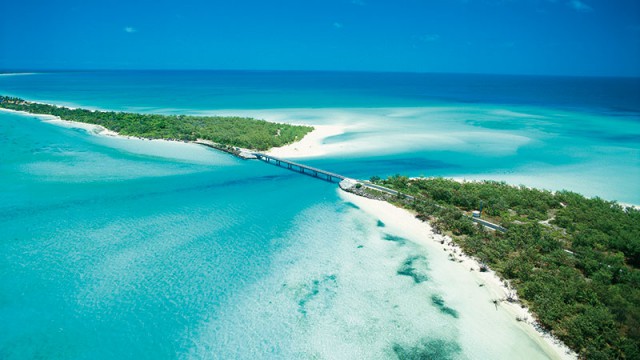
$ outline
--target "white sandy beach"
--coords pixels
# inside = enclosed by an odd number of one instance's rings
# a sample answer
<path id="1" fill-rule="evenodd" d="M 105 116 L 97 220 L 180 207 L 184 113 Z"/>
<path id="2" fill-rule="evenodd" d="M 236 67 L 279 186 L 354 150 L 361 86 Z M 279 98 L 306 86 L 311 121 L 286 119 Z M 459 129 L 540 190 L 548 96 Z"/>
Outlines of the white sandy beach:
<path id="1" fill-rule="evenodd" d="M 487 302 L 496 299 L 505 299 L 506 295 L 510 293 L 509 289 L 493 271 L 479 272 L 479 263 L 474 259 L 463 254 L 460 248 L 454 244 L 450 238 L 442 235 L 435 234 L 429 224 L 421 221 L 408 211 L 394 206 L 386 202 L 364 198 L 344 191 L 338 191 L 343 199 L 356 205 L 362 210 L 383 222 L 387 229 L 422 246 L 431 257 L 430 261 L 437 266 L 437 277 L 444 282 L 456 283 L 456 287 L 450 287 L 455 298 L 462 299 L 472 298 L 476 301 L 484 301 L 477 297 L 482 295 Z M 523 330 L 552 359 L 576 359 L 577 355 L 556 339 L 549 335 L 538 332 L 532 324 L 534 317 L 527 308 L 523 308 L 518 304 L 502 301 L 497 306 L 498 311 L 502 312 L 512 319 L 514 325 Z M 475 319 L 477 327 L 481 328 L 483 324 L 477 324 L 479 319 Z M 483 314 L 474 314 L 474 317 L 482 318 Z M 485 319 L 487 327 L 490 323 L 489 319 Z M 516 318 L 525 319 L 517 322 Z M 482 294 L 478 295 L 479 290 Z"/>
<path id="2" fill-rule="evenodd" d="M 300 141 L 281 147 L 271 149 L 265 153 L 273 156 L 287 158 L 301 158 L 322 156 L 335 149 L 331 149 L 322 143 L 326 138 L 342 134 L 346 132 L 348 127 L 343 125 L 312 125 L 315 129 L 306 135 Z M 36 117 L 46 122 L 63 127 L 83 129 L 94 135 L 115 137 L 127 139 L 141 139 L 133 136 L 126 136 L 105 128 L 99 125 L 64 120 L 57 116 L 42 114 L 34 114 L 26 112 L 0 108 L 1 111 Z M 169 142 L 169 140 L 154 139 L 150 141 L 160 141 Z"/>
<path id="3" fill-rule="evenodd" d="M 346 126 L 338 125 L 311 125 L 315 128 L 313 131 L 304 136 L 303 140 L 281 147 L 273 148 L 266 152 L 267 154 L 278 157 L 287 158 L 316 157 L 326 155 L 329 151 L 328 147 L 323 144 L 324 140 L 329 137 L 344 134 L 347 128 Z"/>
<path id="4" fill-rule="evenodd" d="M 276 150 L 280 156 L 303 157 L 332 156 L 357 156 L 371 154 L 396 154 L 429 149 L 433 150 L 476 151 L 481 148 L 483 152 L 500 155 L 514 154 L 519 148 L 532 140 L 520 134 L 483 129 L 458 121 L 459 112 L 465 110 L 452 107 L 429 107 L 415 108 L 406 108 L 347 108 L 295 109 L 231 110 L 218 110 L 215 115 L 248 116 L 263 119 L 267 121 L 314 126 L 317 130 L 303 139 L 306 144 L 283 147 L 283 150 Z M 325 141 L 329 137 L 348 133 L 350 136 L 329 142 Z M 203 112 L 202 115 L 213 115 L 213 112 Z M 470 112 L 469 117 L 477 115 Z"/>
<path id="5" fill-rule="evenodd" d="M 63 127 L 83 129 L 90 133 L 94 135 L 111 136 L 116 136 L 125 138 L 129 138 L 125 136 L 122 136 L 115 132 L 107 129 L 99 125 L 64 120 L 57 116 L 42 114 L 33 114 L 28 112 L 12 110 L 8 109 L 0 108 L 0 111 L 4 111 L 4 112 L 21 114 L 22 115 L 35 117 L 41 119 L 46 122 Z"/>
<path id="6" fill-rule="evenodd" d="M 143 155 L 154 156 L 211 165 L 216 164 L 221 164 L 230 165 L 235 161 L 225 154 L 217 152 L 198 144 L 179 141 L 172 141 L 160 139 L 145 139 L 132 136 L 126 136 L 110 130 L 98 125 L 63 120 L 56 116 L 50 115 L 31 114 L 31 113 L 0 108 L 0 112 L 12 113 L 39 119 L 44 122 L 57 126 L 74 129 L 81 129 L 96 137 L 96 141 L 104 145 L 111 147 L 115 147 L 133 153 Z"/>
<path id="7" fill-rule="evenodd" d="M 111 130 L 105 128 L 99 125 L 90 124 L 70 121 L 64 120 L 58 117 L 50 116 L 51 118 L 47 119 L 43 119 L 47 122 L 57 125 L 65 127 L 74 128 L 80 128 L 85 130 L 95 135 L 108 136 L 130 138 L 126 136 L 123 136 Z"/>

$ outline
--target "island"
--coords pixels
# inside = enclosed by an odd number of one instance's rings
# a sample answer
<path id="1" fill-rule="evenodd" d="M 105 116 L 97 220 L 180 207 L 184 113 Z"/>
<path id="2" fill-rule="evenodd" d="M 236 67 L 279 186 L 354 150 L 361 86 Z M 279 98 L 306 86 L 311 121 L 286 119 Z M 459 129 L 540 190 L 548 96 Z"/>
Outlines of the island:
<path id="1" fill-rule="evenodd" d="M 124 136 L 130 136 L 148 139 L 158 139 L 182 141 L 194 141 L 201 140 L 219 148 L 236 147 L 258 150 L 267 150 L 274 147 L 280 147 L 298 141 L 314 129 L 314 127 L 270 122 L 246 117 L 199 116 L 148 114 L 91 110 L 65 107 L 28 101 L 16 97 L 0 96 L 0 108 L 40 115 L 52 115 L 63 120 L 96 125 Z"/>

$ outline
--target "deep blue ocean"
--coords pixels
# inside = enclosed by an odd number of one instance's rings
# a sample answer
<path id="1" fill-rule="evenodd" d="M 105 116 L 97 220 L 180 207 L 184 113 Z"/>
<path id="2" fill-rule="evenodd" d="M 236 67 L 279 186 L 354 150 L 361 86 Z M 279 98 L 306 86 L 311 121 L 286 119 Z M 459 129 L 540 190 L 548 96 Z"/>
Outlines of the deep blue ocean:
<path id="1" fill-rule="evenodd" d="M 0 111 L 0 358 L 109 359 L 117 358 L 324 359 L 393 359 L 404 353 L 440 358 L 469 359 L 548 358 L 542 347 L 516 326 L 514 318 L 494 311 L 489 297 L 476 286 L 466 295 L 460 288 L 470 280 L 450 281 L 439 265 L 448 261 L 411 242 L 389 242 L 394 230 L 340 197 L 335 185 L 254 161 L 243 161 L 194 145 L 97 136 L 80 129 L 59 126 L 34 117 Z M 323 156 L 296 160 L 359 179 L 375 175 L 444 176 L 473 179 L 487 178 L 555 190 L 566 189 L 621 202 L 640 204 L 640 79 L 625 79 L 371 73 L 196 71 L 107 71 L 0 75 L 0 94 L 61 105 L 110 110 L 176 114 L 238 114 L 293 123 L 343 126 L 347 131 L 324 140 L 328 152 Z M 421 259 L 417 266 L 429 280 L 417 283 L 397 270 L 410 259 Z M 443 312 L 432 300 L 442 298 L 454 312 Z"/>
<path id="2" fill-rule="evenodd" d="M 40 73 L 35 76 L 5 76 L 0 84 L 3 94 L 29 97 L 45 102 L 114 110 L 141 110 L 154 111 L 170 109 L 181 110 L 315 108 L 417 107 L 444 103 L 469 104 L 502 104 L 561 108 L 602 112 L 606 114 L 636 116 L 640 110 L 640 79 L 632 78 L 557 77 L 500 75 L 342 72 L 262 71 L 110 71 L 88 72 L 65 72 Z"/>

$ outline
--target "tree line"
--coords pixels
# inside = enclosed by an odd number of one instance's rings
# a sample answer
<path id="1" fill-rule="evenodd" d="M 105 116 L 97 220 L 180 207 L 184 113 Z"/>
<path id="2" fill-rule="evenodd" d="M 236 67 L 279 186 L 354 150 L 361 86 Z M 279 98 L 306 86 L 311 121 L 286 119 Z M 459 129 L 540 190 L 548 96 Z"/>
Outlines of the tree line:
<path id="1" fill-rule="evenodd" d="M 13 97 L 0 96 L 0 107 L 3 108 L 37 114 L 54 115 L 66 120 L 98 125 L 126 136 L 132 136 L 149 139 L 160 139 L 184 141 L 194 141 L 198 139 L 203 139 L 226 145 L 258 150 L 264 150 L 289 144 L 302 139 L 314 127 L 275 123 L 244 117 L 198 116 L 147 114 L 106 111 L 95 111 L 84 109 L 73 109 L 53 105 L 36 103 Z"/>
<path id="2" fill-rule="evenodd" d="M 520 299 L 536 315 L 538 324 L 555 335 L 585 359 L 640 359 L 640 211 L 598 198 L 589 199 L 569 191 L 552 192 L 508 185 L 503 182 L 487 181 L 462 183 L 442 178 L 426 179 L 412 179 L 397 175 L 384 179 L 374 177 L 371 181 L 417 197 L 412 203 L 398 198 L 398 204 L 414 210 L 419 218 L 430 221 L 435 229 L 449 234 L 464 251 L 488 265 L 517 290 Z M 504 233 L 489 231 L 463 215 L 482 206 L 482 216 L 509 229 Z"/>

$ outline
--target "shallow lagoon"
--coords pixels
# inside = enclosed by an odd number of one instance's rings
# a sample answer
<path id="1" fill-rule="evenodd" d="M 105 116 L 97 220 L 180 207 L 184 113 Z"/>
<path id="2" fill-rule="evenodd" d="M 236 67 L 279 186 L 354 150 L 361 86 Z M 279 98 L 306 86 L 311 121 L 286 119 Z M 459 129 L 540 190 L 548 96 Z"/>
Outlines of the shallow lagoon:
<path id="1" fill-rule="evenodd" d="M 546 358 L 540 347 L 518 328 L 510 315 L 494 310 L 490 296 L 469 279 L 461 278 L 453 288 L 441 265 L 448 265 L 444 254 L 430 254 L 409 239 L 399 241 L 403 230 L 390 228 L 339 197 L 335 185 L 257 162 L 245 162 L 205 149 L 164 143 L 93 136 L 81 130 L 58 127 L 30 117 L 2 114 L 0 120 L 3 160 L 1 183 L 3 202 L 0 208 L 0 223 L 4 240 L 0 246 L 0 317 L 10 331 L 0 334 L 0 351 L 5 358 L 156 358 L 161 357 L 210 358 L 393 358 L 398 354 L 425 353 L 454 358 L 473 358 L 478 354 L 500 359 L 525 351 L 533 358 Z M 458 291 L 470 288 L 467 299 Z M 174 149 L 169 158 L 164 147 Z"/>
<path id="2" fill-rule="evenodd" d="M 0 332 L 0 354 L 6 358 L 177 358 L 390 358 L 412 354 L 432 355 L 444 358 L 547 358 L 541 348 L 519 328 L 512 316 L 494 308 L 489 294 L 461 269 L 454 270 L 445 255 L 425 250 L 399 228 L 371 216 L 339 197 L 336 186 L 257 162 L 244 162 L 210 150 L 188 145 L 93 136 L 82 130 L 55 126 L 30 117 L 0 113 L 0 230 L 0 317 L 9 331 Z M 107 109 L 178 113 L 239 113 L 281 121 L 348 125 L 348 132 L 325 141 L 333 153 L 304 162 L 358 178 L 399 173 L 411 175 L 490 178 L 552 189 L 568 188 L 587 194 L 639 204 L 639 171 L 637 110 L 617 98 L 610 108 L 602 98 L 593 107 L 576 105 L 574 96 L 547 107 L 548 95 L 531 107 L 519 100 L 505 105 L 492 103 L 500 94 L 488 95 L 463 104 L 464 95 L 450 90 L 448 99 L 418 96 L 424 88 L 395 86 L 362 92 L 360 86 L 341 87 L 347 79 L 317 87 L 305 82 L 278 87 L 249 73 L 226 95 L 234 76 L 224 81 L 213 75 L 196 81 L 193 75 L 130 74 L 53 74 L 0 78 L 0 92 L 27 98 Z M 241 102 L 254 109 L 267 102 L 278 110 L 236 110 Z M 287 97 L 301 87 L 298 97 Z"/>
<path id="3" fill-rule="evenodd" d="M 354 177 L 364 178 L 402 173 L 411 176 L 442 176 L 475 179 L 491 179 L 555 190 L 565 189 L 620 202 L 640 204 L 640 132 L 640 79 L 423 74 L 242 71 L 104 71 L 94 72 L 47 73 L 18 76 L 0 76 L 0 93 L 64 105 L 113 110 L 169 113 L 248 115 L 275 121 L 312 124 L 335 124 L 347 126 L 346 133 L 326 140 L 327 155 L 312 162 Z"/>

